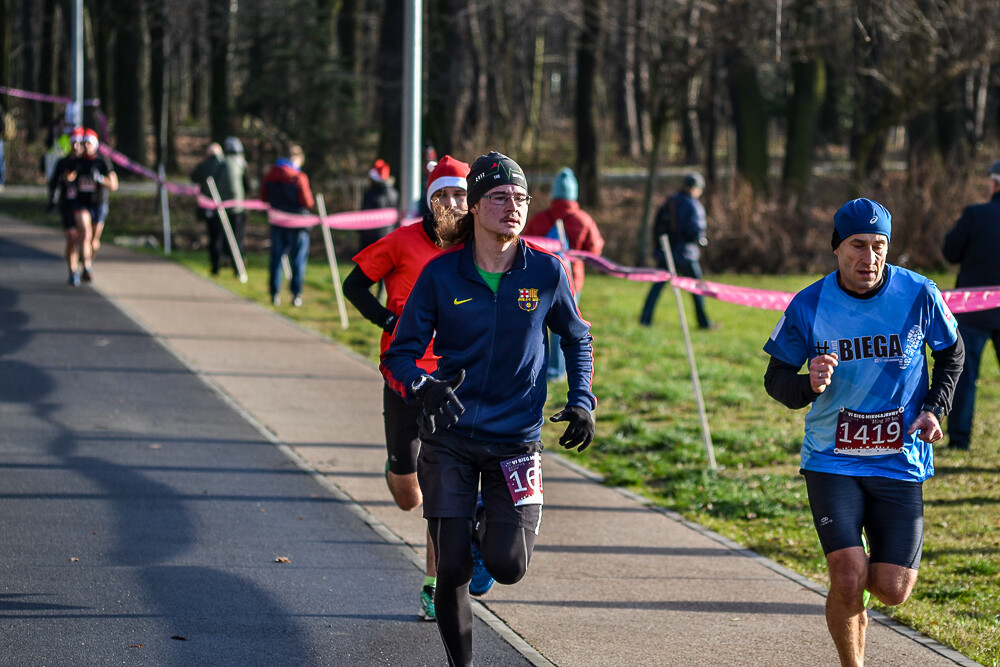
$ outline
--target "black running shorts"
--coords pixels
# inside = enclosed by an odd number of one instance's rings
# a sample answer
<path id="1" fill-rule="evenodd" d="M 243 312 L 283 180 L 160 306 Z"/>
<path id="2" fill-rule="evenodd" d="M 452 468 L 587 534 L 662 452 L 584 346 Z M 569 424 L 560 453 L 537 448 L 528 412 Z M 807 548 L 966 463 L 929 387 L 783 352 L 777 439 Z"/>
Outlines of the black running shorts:
<path id="1" fill-rule="evenodd" d="M 419 404 L 409 404 L 384 383 L 383 388 L 383 412 L 386 444 L 390 471 L 397 475 L 409 475 L 417 472 L 417 457 L 421 445 L 417 430 L 417 422 L 422 410 Z"/>
<path id="2" fill-rule="evenodd" d="M 918 570 L 922 551 L 924 521 L 923 516 L 922 483 L 905 481 L 882 477 L 860 477 L 801 470 L 805 478 L 815 526 L 825 555 L 844 548 L 862 546 L 861 533 L 863 526 L 869 542 L 871 563 L 887 563 Z"/>
<path id="3" fill-rule="evenodd" d="M 528 529 L 537 534 L 541 518 L 541 504 L 515 505 L 500 463 L 524 454 L 542 452 L 542 442 L 492 443 L 466 438 L 445 430 L 424 438 L 418 461 L 418 479 L 423 495 L 423 514 L 425 518 L 474 518 L 477 492 L 481 488 L 485 510 L 485 524 L 504 523 Z"/>

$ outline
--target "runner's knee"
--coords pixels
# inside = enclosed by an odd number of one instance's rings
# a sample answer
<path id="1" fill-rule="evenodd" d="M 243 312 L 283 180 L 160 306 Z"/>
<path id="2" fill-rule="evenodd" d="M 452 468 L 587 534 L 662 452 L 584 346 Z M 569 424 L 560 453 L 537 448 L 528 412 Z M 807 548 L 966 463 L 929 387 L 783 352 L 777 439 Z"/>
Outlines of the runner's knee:
<path id="1" fill-rule="evenodd" d="M 901 604 L 907 600 L 916 582 L 917 571 L 912 569 L 883 563 L 875 563 L 870 567 L 869 584 L 869 590 L 886 605 L 893 606 Z"/>
<path id="2" fill-rule="evenodd" d="M 458 518 L 428 518 L 428 524 L 437 557 L 437 576 L 439 588 L 467 586 L 472 577 L 471 538 L 472 521 L 468 519 Z"/>
<path id="3" fill-rule="evenodd" d="M 850 547 L 832 552 L 826 556 L 831 583 L 830 587 L 831 592 L 853 598 L 860 597 L 862 592 L 868 584 L 868 570 L 867 557 L 861 547 Z"/>
<path id="4" fill-rule="evenodd" d="M 526 573 L 535 541 L 535 534 L 516 525 L 496 524 L 488 524 L 482 541 L 484 565 L 497 582 L 506 585 L 511 585 L 520 581 Z"/>
<path id="5" fill-rule="evenodd" d="M 415 473 L 408 475 L 396 475 L 390 471 L 387 476 L 387 483 L 394 500 L 399 508 L 405 511 L 409 511 L 414 509 L 422 503 L 422 495 Z"/>

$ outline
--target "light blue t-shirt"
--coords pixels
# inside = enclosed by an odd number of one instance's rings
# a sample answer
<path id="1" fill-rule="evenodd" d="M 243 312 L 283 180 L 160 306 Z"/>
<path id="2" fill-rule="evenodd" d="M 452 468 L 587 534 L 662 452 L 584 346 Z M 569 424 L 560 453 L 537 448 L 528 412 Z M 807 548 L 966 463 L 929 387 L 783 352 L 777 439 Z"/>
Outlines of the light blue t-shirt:
<path id="1" fill-rule="evenodd" d="M 801 452 L 802 469 L 856 476 L 880 476 L 909 481 L 922 481 L 934 475 L 932 445 L 905 432 L 918 415 L 928 389 L 926 346 L 936 351 L 949 347 L 957 341 L 957 325 L 933 281 L 903 268 L 885 265 L 886 281 L 877 295 L 863 300 L 851 296 L 838 286 L 835 272 L 802 290 L 792 299 L 763 350 L 783 362 L 799 367 L 820 354 L 837 353 L 839 363 L 834 370 L 831 384 L 813 403 L 805 419 L 805 436 Z"/>

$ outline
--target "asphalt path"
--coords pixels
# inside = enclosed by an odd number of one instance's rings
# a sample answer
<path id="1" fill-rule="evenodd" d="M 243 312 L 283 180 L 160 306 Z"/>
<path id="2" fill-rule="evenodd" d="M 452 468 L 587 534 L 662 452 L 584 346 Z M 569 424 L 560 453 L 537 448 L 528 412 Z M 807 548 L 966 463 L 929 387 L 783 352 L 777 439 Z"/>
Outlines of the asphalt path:
<path id="1" fill-rule="evenodd" d="M 445 659 L 435 624 L 417 620 L 416 572 L 411 557 L 376 533 L 344 498 L 306 473 L 254 424 L 125 314 L 93 289 L 67 287 L 63 260 L 0 235 L 0 550 L 0 665 L 441 665 Z M 475 630 L 477 665 L 528 665 L 526 659 L 477 618 Z"/>

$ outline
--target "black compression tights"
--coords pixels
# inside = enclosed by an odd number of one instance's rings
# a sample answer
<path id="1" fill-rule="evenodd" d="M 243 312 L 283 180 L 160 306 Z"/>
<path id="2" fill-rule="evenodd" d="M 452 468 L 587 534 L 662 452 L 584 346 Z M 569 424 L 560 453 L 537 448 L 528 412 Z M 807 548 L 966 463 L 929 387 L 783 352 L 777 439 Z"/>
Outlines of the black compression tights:
<path id="1" fill-rule="evenodd" d="M 473 614 L 468 588 L 472 575 L 471 542 L 472 520 L 463 518 L 429 518 L 428 523 L 437 556 L 437 580 L 435 607 L 438 628 L 451 666 L 472 666 L 472 636 Z M 536 538 L 533 531 L 509 524 L 495 523 L 488 525 L 480 538 L 484 564 L 497 582 L 507 585 L 517 583 L 526 572 Z"/>

